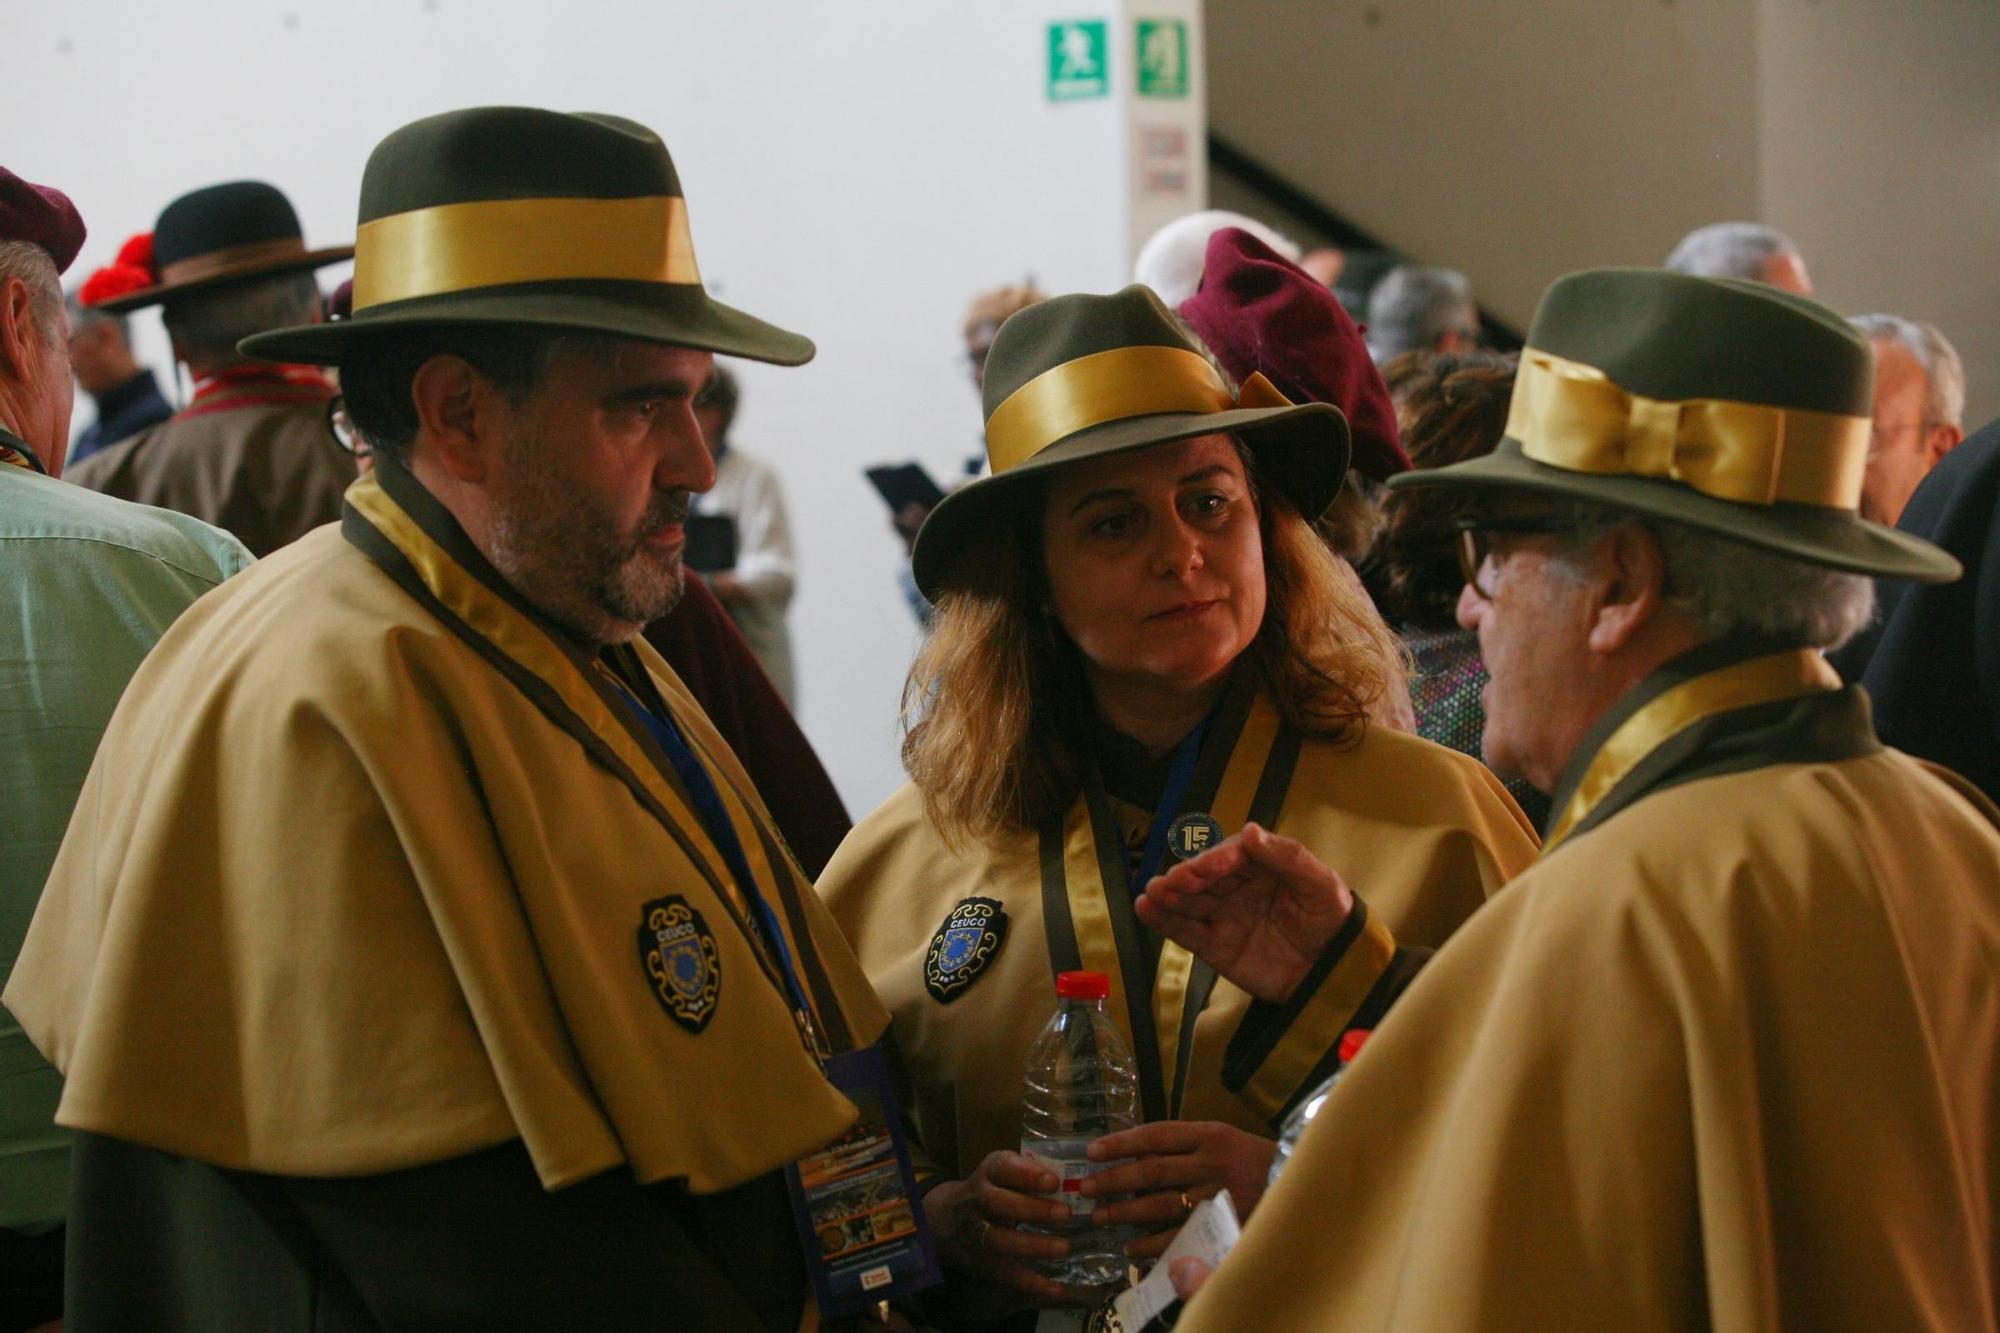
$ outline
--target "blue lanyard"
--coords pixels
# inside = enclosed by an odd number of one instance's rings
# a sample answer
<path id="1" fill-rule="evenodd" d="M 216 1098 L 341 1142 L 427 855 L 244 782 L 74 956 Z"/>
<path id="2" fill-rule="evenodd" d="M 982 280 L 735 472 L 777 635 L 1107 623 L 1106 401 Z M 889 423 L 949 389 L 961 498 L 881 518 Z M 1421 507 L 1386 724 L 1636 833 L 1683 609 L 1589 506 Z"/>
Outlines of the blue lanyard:
<path id="1" fill-rule="evenodd" d="M 622 681 L 617 681 L 620 695 L 645 724 L 670 760 L 712 841 L 716 844 L 755 918 L 755 925 L 777 958 L 790 999 L 802 1020 L 808 1019 L 812 1012 L 799 982 L 794 959 L 774 911 L 759 892 L 733 824 L 713 780 L 671 718 L 656 713 L 635 696 Z"/>
<path id="2" fill-rule="evenodd" d="M 1135 898 L 1158 872 L 1165 859 L 1170 826 L 1177 816 L 1192 779 L 1207 724 L 1205 720 L 1177 746 L 1171 762 L 1167 779 L 1150 825 L 1135 880 L 1128 888 Z"/>

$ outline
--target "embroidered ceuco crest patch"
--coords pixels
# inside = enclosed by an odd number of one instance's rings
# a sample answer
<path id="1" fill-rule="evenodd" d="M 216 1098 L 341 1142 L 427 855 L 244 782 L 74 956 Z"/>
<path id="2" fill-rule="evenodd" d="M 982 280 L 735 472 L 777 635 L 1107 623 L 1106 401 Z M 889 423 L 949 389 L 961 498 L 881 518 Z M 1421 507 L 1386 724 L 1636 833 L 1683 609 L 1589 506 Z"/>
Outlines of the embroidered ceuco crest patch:
<path id="1" fill-rule="evenodd" d="M 939 1002 L 949 1003 L 963 993 L 984 970 L 1005 939 L 1008 918 L 1000 901 L 973 896 L 955 905 L 930 942 L 925 963 L 925 986 Z"/>
<path id="2" fill-rule="evenodd" d="M 718 946 L 701 913 L 678 894 L 647 902 L 642 910 L 642 922 L 637 932 L 639 955 L 653 993 L 671 1018 L 692 1033 L 701 1033 L 712 1016 L 718 1003 L 721 974 Z"/>

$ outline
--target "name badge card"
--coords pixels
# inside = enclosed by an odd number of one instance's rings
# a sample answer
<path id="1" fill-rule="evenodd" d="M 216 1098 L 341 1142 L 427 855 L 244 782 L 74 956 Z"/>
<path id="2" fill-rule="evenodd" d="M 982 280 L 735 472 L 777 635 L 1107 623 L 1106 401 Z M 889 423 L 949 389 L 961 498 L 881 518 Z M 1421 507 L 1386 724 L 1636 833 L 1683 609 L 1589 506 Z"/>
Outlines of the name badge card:
<path id="1" fill-rule="evenodd" d="M 785 1168 L 793 1206 L 820 1313 L 829 1318 L 856 1315 L 940 1282 L 941 1273 L 916 1188 L 914 1171 L 881 1048 L 871 1047 L 830 1057 L 825 1066 L 826 1077 L 861 1110 L 857 1122 L 835 1142 Z"/>

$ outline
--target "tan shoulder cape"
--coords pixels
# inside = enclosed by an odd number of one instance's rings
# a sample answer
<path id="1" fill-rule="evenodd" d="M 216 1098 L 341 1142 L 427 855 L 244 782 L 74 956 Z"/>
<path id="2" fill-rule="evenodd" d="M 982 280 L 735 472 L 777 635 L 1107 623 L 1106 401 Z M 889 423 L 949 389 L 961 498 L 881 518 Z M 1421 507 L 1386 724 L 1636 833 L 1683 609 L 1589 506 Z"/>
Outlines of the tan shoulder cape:
<path id="1" fill-rule="evenodd" d="M 605 673 L 515 602 L 430 498 L 405 475 L 355 484 L 345 528 L 316 532 L 204 598 L 177 623 L 139 671 L 108 730 L 5 998 L 37 1045 L 68 1077 L 58 1121 L 231 1167 L 294 1175 L 369 1174 L 443 1159 L 521 1137 L 550 1189 L 625 1162 L 642 1182 L 683 1177 L 696 1192 L 721 1190 L 763 1174 L 834 1138 L 856 1112 L 821 1075 L 712 841 Z M 806 977 L 817 1021 L 836 1047 L 872 1041 L 887 1021 L 853 955 L 779 843 L 741 767 L 658 657 L 640 644 L 636 658 L 721 789 L 756 879 Z"/>
<path id="2" fill-rule="evenodd" d="M 1022 1078 L 1029 1046 L 1054 1009 L 1054 973 L 1081 966 L 1112 975 L 1111 1014 L 1138 1049 L 1147 1116 L 1221 1120 L 1268 1136 L 1284 1106 L 1314 1077 L 1389 965 L 1395 943 L 1439 945 L 1535 854 L 1534 834 L 1500 783 L 1475 760 L 1372 724 L 1357 745 L 1304 741 L 1281 726 L 1268 698 L 1246 696 L 1233 717 L 1225 702 L 1201 751 L 1201 768 L 1214 770 L 1202 805 L 1228 835 L 1251 818 L 1307 844 L 1367 894 L 1374 922 L 1345 959 L 1288 1013 L 1260 1013 L 1262 1040 L 1240 1041 L 1251 997 L 1138 925 L 1120 872 L 1100 873 L 1100 858 L 1124 858 L 1126 846 L 1115 830 L 1094 827 L 1089 803 L 1080 799 L 1060 828 L 954 849 L 928 824 L 916 789 L 904 787 L 849 835 L 818 885 L 893 1016 L 894 1037 L 912 1083 L 907 1113 L 937 1167 L 958 1177 L 993 1150 L 1019 1146 Z M 951 931 L 979 930 L 971 960 L 946 968 Z"/>
<path id="3" fill-rule="evenodd" d="M 1752 708 L 1704 742 L 1714 774 L 1655 789 L 1573 835 L 1480 912 L 1418 978 L 1333 1092 L 1234 1251 L 1180 1322 L 1187 1329 L 1625 1330 L 1993 1328 L 2000 1277 L 1994 1203 L 2000 1155 L 2000 815 L 1961 780 L 1874 744 L 1858 690 Z M 1857 740 L 1832 759 L 1808 757 L 1844 735 Z"/>

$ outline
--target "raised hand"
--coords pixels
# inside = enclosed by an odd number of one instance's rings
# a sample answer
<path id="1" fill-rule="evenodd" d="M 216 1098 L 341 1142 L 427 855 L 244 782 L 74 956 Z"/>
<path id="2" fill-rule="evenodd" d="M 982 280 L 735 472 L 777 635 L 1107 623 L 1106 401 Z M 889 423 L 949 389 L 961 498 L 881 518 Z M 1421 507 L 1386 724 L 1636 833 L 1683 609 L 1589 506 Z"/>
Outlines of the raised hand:
<path id="1" fill-rule="evenodd" d="M 1152 930 L 1182 945 L 1230 981 L 1257 998 L 1281 1004 L 1289 997 L 1351 915 L 1354 898 L 1339 876 L 1301 844 L 1251 823 L 1236 835 L 1151 880 L 1134 906 L 1141 920 Z"/>

